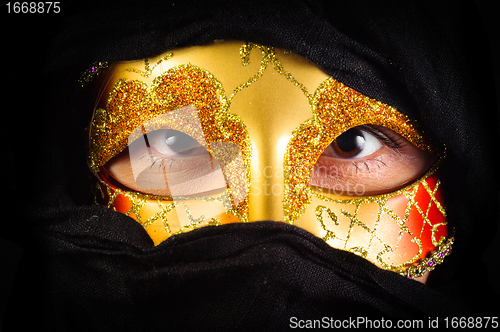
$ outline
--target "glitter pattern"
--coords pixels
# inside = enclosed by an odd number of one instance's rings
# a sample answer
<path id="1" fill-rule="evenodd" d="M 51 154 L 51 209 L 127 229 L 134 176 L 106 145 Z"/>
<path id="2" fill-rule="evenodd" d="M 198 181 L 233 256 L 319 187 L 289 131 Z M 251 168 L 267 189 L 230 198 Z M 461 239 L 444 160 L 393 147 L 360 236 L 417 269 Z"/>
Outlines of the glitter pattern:
<path id="1" fill-rule="evenodd" d="M 135 69 L 128 69 L 125 71 L 133 72 L 138 74 L 146 78 L 150 77 L 152 74 L 153 70 L 159 66 L 162 62 L 167 60 L 171 58 L 173 55 L 173 53 L 168 53 L 164 56 L 157 62 L 152 66 L 150 64 L 150 60 L 146 58 L 145 60 L 144 58 L 144 71 L 139 70 Z"/>
<path id="2" fill-rule="evenodd" d="M 241 213 L 232 204 L 229 189 L 217 195 L 194 198 L 190 197 L 179 197 L 167 199 L 163 197 L 122 190 L 114 186 L 103 177 L 99 177 L 96 196 L 96 201 L 110 209 L 120 212 L 133 218 L 144 227 L 156 245 L 162 242 L 170 236 L 208 225 L 218 225 L 236 222 L 241 222 L 242 218 L 236 216 Z"/>
<path id="3" fill-rule="evenodd" d="M 343 200 L 331 198 L 314 188 L 305 189 L 311 197 L 310 212 L 306 212 L 307 216 L 314 214 L 320 225 L 321 231 L 315 233 L 333 247 L 349 251 L 367 259 L 382 268 L 400 273 L 405 276 L 418 277 L 431 270 L 439 263 L 441 258 L 450 253 L 453 238 L 447 239 L 448 233 L 446 219 L 446 212 L 442 203 L 442 194 L 436 165 L 424 176 L 407 187 L 391 193 L 381 195 Z M 359 217 L 359 212 L 370 209 L 374 211 L 369 217 Z M 390 230 L 396 228 L 397 232 Z"/>
<path id="4" fill-rule="evenodd" d="M 91 82 L 107 68 L 111 65 L 107 62 L 95 62 L 87 69 L 81 74 L 78 80 L 78 82 L 81 88 L 82 88 Z"/>
<path id="5" fill-rule="evenodd" d="M 248 221 L 247 193 L 250 186 L 251 144 L 244 124 L 237 115 L 230 113 L 231 102 L 234 96 L 257 81 L 270 66 L 300 90 L 308 100 L 313 116 L 295 129 L 287 145 L 283 163 L 285 197 L 283 203 L 284 221 L 305 229 L 320 237 L 333 247 L 355 253 L 384 269 L 394 271 L 408 278 L 416 278 L 433 269 L 451 252 L 453 237 L 448 234 L 445 209 L 437 169 L 444 155 L 444 147 L 429 138 L 413 119 L 399 112 L 395 108 L 363 95 L 330 77 L 312 93 L 283 67 L 272 47 L 248 43 L 240 46 L 241 66 L 248 66 L 252 50 L 260 50 L 262 57 L 259 70 L 246 81 L 238 85 L 228 99 L 221 83 L 212 73 L 191 64 L 179 65 L 156 77 L 151 86 L 138 80 L 118 79 L 108 98 L 106 109 L 96 109 L 90 129 L 89 167 L 99 180 L 96 200 L 107 207 L 131 216 L 144 226 L 156 244 L 175 234 L 203 226 Z M 143 124 L 160 115 L 190 106 L 196 111 L 203 131 L 200 137 L 189 117 L 174 117 L 158 123 L 159 127 L 182 131 L 202 143 L 220 165 L 227 183 L 226 191 L 209 196 L 199 197 L 160 197 L 121 189 L 109 182 L 100 172 L 109 160 L 127 148 L 130 137 L 140 137 L 144 133 Z M 397 191 L 382 195 L 349 199 L 336 199 L 308 185 L 314 165 L 327 146 L 341 134 L 351 128 L 366 124 L 380 125 L 394 131 L 422 150 L 440 158 L 429 172 L 413 183 Z M 173 57 L 169 52 L 153 66 L 145 58 L 143 70 L 128 70 L 144 77 L 149 77 L 158 64 Z M 234 155 L 240 153 L 243 167 L 233 167 Z M 371 219 L 361 216 L 364 209 L 372 209 Z M 235 143 L 236 151 L 230 151 L 229 145 L 219 145 L 225 142 Z M 395 209 L 396 202 L 405 209 Z"/>

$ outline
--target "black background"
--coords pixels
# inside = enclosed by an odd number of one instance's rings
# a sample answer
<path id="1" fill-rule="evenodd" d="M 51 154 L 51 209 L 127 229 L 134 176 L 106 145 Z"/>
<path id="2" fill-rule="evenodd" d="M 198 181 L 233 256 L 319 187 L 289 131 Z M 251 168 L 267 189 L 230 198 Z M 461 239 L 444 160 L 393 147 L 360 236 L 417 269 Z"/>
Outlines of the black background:
<path id="1" fill-rule="evenodd" d="M 16 173 L 16 163 L 29 162 L 29 142 L 37 137 L 30 137 L 29 127 L 23 125 L 23 120 L 29 118 L 31 123 L 36 123 L 36 117 L 44 114 L 37 109 L 37 99 L 43 100 L 40 91 L 34 90 L 26 94 L 26 82 L 41 74 L 41 70 L 48 59 L 47 51 L 50 47 L 52 38 L 58 30 L 65 15 L 64 1 L 60 3 L 61 12 L 45 14 L 22 14 L 8 13 L 6 4 L 10 1 L 2 0 L 0 8 L 0 47 L 2 58 L 1 66 L 0 105 L 1 114 L 0 145 L 2 152 L 0 159 L 3 198 L 16 191 L 20 194 L 17 199 L 27 199 L 27 189 L 16 187 L 16 178 L 23 175 Z M 7 229 L 6 224 L 16 222 L 15 214 L 23 211 L 7 212 L 9 205 L 4 203 L 0 220 L 0 331 L 3 324 L 4 314 L 22 255 L 23 255 L 22 234 L 5 234 Z M 495 85 L 497 105 L 500 105 L 500 32 L 500 24 L 495 16 L 497 4 L 493 1 L 477 0 L 476 4 L 483 21 L 484 27 L 489 39 L 491 48 L 491 64 L 487 64 L 494 72 L 495 81 L 490 83 Z M 489 282 L 500 296 L 500 284 L 495 276 L 500 270 L 497 265 L 500 254 L 500 232 L 497 228 L 495 239 L 482 259 L 489 267 Z M 30 105 L 20 107 L 13 110 L 7 105 Z M 498 155 L 499 150 L 491 152 Z"/>

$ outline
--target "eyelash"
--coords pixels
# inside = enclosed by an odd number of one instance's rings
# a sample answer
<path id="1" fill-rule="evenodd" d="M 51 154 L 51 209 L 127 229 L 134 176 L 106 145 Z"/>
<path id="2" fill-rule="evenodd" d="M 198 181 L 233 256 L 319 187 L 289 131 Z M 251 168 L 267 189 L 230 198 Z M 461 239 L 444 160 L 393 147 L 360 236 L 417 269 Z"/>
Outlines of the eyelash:
<path id="1" fill-rule="evenodd" d="M 376 158 L 372 158 L 362 162 L 352 162 L 352 164 L 356 169 L 356 175 L 359 172 L 368 171 L 366 172 L 371 173 L 371 169 L 369 165 L 370 164 L 378 165 L 377 166 L 377 168 L 380 169 L 380 164 L 381 164 L 386 167 L 388 167 L 387 164 L 380 160 Z M 360 164 L 364 166 L 359 166 Z"/>
<path id="2" fill-rule="evenodd" d="M 156 167 L 160 170 L 163 168 L 167 171 L 173 167 L 182 167 L 185 161 L 181 158 L 176 158 L 162 157 L 156 156 L 149 152 L 148 152 L 140 157 L 139 156 L 139 160 L 146 158 L 150 164 L 149 167 L 150 170 Z M 214 161 L 212 155 L 209 155 L 211 161 L 212 171 L 219 167 Z"/>
<path id="3" fill-rule="evenodd" d="M 369 133 L 382 142 L 386 146 L 392 149 L 399 151 L 406 145 L 402 137 L 396 137 L 388 135 L 379 129 L 374 125 L 363 125 L 359 128 Z M 371 174 L 371 169 L 369 164 L 376 165 L 379 170 L 381 165 L 388 167 L 386 163 L 376 157 L 361 162 L 357 162 L 353 161 L 352 164 L 356 169 L 356 173 L 366 171 Z"/>
<path id="4" fill-rule="evenodd" d="M 172 166 L 175 162 L 180 162 L 182 165 L 183 161 L 181 160 L 177 161 L 171 158 L 167 158 L 155 156 L 151 153 L 147 152 L 138 159 L 141 160 L 145 158 L 150 162 L 150 164 L 149 168 L 152 169 L 156 164 L 159 170 L 163 167 L 167 168 L 171 168 Z"/>
<path id="5" fill-rule="evenodd" d="M 385 145 L 390 148 L 399 150 L 400 149 L 404 147 L 405 145 L 403 137 L 399 136 L 400 137 L 395 137 L 384 132 L 379 129 L 378 130 L 378 126 L 372 125 L 363 125 L 359 128 L 366 131 L 378 139 Z"/>
<path id="6" fill-rule="evenodd" d="M 163 167 L 167 167 L 166 162 L 170 161 L 169 168 L 171 168 L 174 162 L 176 162 L 177 161 L 172 158 L 158 157 L 151 153 L 150 148 L 150 144 L 147 135 L 144 136 L 144 137 L 148 151 L 138 159 L 141 160 L 145 158 L 149 159 L 148 160 L 151 164 L 148 168 L 152 169 L 154 165 L 158 163 L 158 169 L 160 169 Z M 183 160 L 180 160 L 181 165 L 182 164 Z"/>

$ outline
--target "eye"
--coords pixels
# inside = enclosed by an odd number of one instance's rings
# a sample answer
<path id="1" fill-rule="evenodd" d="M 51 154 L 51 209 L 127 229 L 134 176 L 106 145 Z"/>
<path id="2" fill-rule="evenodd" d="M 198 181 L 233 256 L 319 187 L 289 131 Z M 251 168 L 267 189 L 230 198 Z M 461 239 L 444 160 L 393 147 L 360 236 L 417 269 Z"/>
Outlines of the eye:
<path id="1" fill-rule="evenodd" d="M 147 134 L 147 137 L 150 147 L 157 152 L 166 156 L 175 157 L 189 156 L 198 154 L 198 155 L 207 153 L 209 152 L 190 136 L 184 133 L 174 130 L 166 130 L 157 130 Z"/>
<path id="2" fill-rule="evenodd" d="M 168 129 L 160 129 L 148 133 L 129 144 L 128 148 L 110 160 L 104 167 L 103 174 L 115 184 L 125 189 L 158 196 L 181 196 L 196 195 L 214 191 L 226 189 L 226 182 L 220 166 L 212 157 L 205 147 L 192 137 L 182 132 Z"/>
<path id="3" fill-rule="evenodd" d="M 364 125 L 352 128 L 337 137 L 325 150 L 319 158 L 313 169 L 309 185 L 317 188 L 323 192 L 339 196 L 366 196 L 387 193 L 397 190 L 412 182 L 422 175 L 430 168 L 437 158 L 413 145 L 400 135 L 382 126 Z"/>
<path id="4" fill-rule="evenodd" d="M 361 158 L 370 155 L 383 147 L 380 140 L 367 132 L 357 128 L 352 128 L 339 136 L 325 151 L 323 155 L 332 157 L 345 158 Z"/>

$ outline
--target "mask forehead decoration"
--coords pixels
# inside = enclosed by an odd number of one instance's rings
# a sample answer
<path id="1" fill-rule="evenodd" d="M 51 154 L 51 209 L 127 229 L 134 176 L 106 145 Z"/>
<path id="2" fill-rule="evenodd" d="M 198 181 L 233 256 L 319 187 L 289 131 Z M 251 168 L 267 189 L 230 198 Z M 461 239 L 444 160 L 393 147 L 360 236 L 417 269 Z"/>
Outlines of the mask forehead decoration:
<path id="1" fill-rule="evenodd" d="M 352 252 L 363 257 L 381 268 L 394 271 L 410 278 L 418 277 L 431 270 L 450 253 L 453 237 L 449 235 L 438 167 L 444 157 L 444 148 L 437 142 L 432 141 L 414 120 L 388 105 L 363 95 L 330 77 L 298 56 L 269 47 L 250 43 L 240 44 L 226 42 L 198 48 L 206 51 L 191 65 L 190 53 L 182 49 L 173 51 L 155 59 L 146 59 L 140 62 L 105 65 L 87 73 L 83 81 L 88 82 L 105 69 L 111 77 L 105 91 L 108 99 L 95 111 L 89 130 L 89 167 L 98 180 L 96 200 L 107 207 L 126 214 L 141 223 L 156 244 L 175 234 L 203 226 L 259 220 L 254 213 L 263 204 L 274 199 L 282 213 L 280 220 L 305 229 L 326 241 L 332 247 Z M 378 126 L 397 134 L 422 153 L 435 156 L 433 165 L 417 177 L 382 191 L 364 192 L 363 176 L 373 182 L 378 173 L 369 171 L 368 162 L 387 166 L 388 160 L 379 157 L 368 160 L 359 165 L 337 167 L 329 174 L 317 166 L 329 160 L 324 153 L 347 132 L 358 131 L 354 141 L 371 137 L 358 129 L 364 126 Z M 264 159 L 282 172 L 273 179 L 281 184 L 282 192 L 262 192 L 258 179 L 268 180 Z M 356 170 L 349 178 L 362 180 L 351 184 L 355 190 L 339 191 L 339 184 L 348 169 Z M 316 179 L 326 174 L 331 185 L 322 186 Z M 284 132 L 284 137 L 274 136 L 269 127 Z M 316 71 L 312 80 L 305 74 Z M 399 151 L 397 156 L 411 160 Z M 316 87 L 314 93 L 310 93 L 308 87 Z M 267 135 L 259 135 L 265 127 Z M 347 165 L 345 156 L 339 160 Z M 284 121 L 275 121 L 280 115 Z"/>

